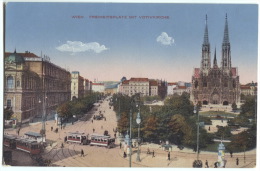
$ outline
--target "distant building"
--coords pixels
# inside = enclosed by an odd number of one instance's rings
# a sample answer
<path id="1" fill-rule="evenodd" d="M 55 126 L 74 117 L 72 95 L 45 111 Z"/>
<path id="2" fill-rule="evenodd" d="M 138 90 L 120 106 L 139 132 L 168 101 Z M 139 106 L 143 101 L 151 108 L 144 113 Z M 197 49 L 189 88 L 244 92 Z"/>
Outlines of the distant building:
<path id="1" fill-rule="evenodd" d="M 97 92 L 104 93 L 105 91 L 105 87 L 104 83 L 101 83 L 96 82 L 92 83 L 92 90 L 93 92 Z"/>
<path id="2" fill-rule="evenodd" d="M 84 79 L 80 74 L 78 71 L 73 71 L 71 74 L 71 100 L 73 100 L 79 98 L 83 98 L 84 96 L 85 88 L 84 83 Z"/>
<path id="3" fill-rule="evenodd" d="M 5 52 L 4 77 L 4 107 L 9 108 L 14 112 L 13 117 L 17 119 L 19 123 L 20 122 L 32 119 L 36 116 L 42 116 L 45 110 L 47 114 L 54 114 L 58 105 L 66 101 L 70 100 L 70 73 L 64 69 L 50 62 L 49 57 L 45 56 L 43 58 L 36 55 L 27 51 L 24 53 L 16 53 L 16 51 L 13 53 Z"/>
<path id="4" fill-rule="evenodd" d="M 145 78 L 132 78 L 129 80 L 124 80 L 121 84 L 120 82 L 119 87 L 118 89 L 120 93 L 130 96 L 140 93 L 142 97 L 143 96 L 160 96 L 163 98 L 167 93 L 167 89 L 166 82 L 164 81 L 156 80 Z"/>
<path id="5" fill-rule="evenodd" d="M 241 94 L 248 95 L 257 95 L 257 83 L 251 83 L 244 85 L 240 85 Z"/>
<path id="6" fill-rule="evenodd" d="M 150 80 L 149 83 L 149 89 L 150 87 L 149 94 L 151 96 L 158 96 L 158 82 L 155 80 Z"/>
<path id="7" fill-rule="evenodd" d="M 89 94 L 91 91 L 91 83 L 88 79 L 84 79 L 84 95 Z"/>
<path id="8" fill-rule="evenodd" d="M 174 88 L 175 88 L 179 85 L 175 82 L 169 82 L 167 85 L 167 96 L 175 94 L 173 92 Z"/>

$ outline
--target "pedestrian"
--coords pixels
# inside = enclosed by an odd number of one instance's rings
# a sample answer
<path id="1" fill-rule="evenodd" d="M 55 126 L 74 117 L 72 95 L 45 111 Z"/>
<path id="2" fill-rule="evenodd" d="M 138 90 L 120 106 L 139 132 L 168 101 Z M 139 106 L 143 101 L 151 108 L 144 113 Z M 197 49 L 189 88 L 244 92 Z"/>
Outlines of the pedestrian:
<path id="1" fill-rule="evenodd" d="M 63 142 L 61 145 L 61 148 L 64 148 Z"/>
<path id="2" fill-rule="evenodd" d="M 208 131 L 210 131 L 210 127 L 209 125 Z"/>
<path id="3" fill-rule="evenodd" d="M 205 164 L 207 168 L 209 168 L 207 159 L 205 163 Z"/>
<path id="4" fill-rule="evenodd" d="M 116 138 L 116 134 L 114 134 L 115 139 Z"/>
<path id="5" fill-rule="evenodd" d="M 51 127 L 51 131 L 53 131 L 53 127 Z"/>
<path id="6" fill-rule="evenodd" d="M 104 121 L 106 121 L 106 117 L 104 117 Z"/>
<path id="7" fill-rule="evenodd" d="M 121 141 L 120 144 L 120 150 L 122 146 L 122 145 Z"/>
<path id="8" fill-rule="evenodd" d="M 152 156 L 153 158 L 154 156 L 155 158 L 154 151 L 153 149 Z"/>
<path id="9" fill-rule="evenodd" d="M 231 159 L 233 156 L 233 152 L 234 151 L 230 150 L 230 155 Z"/>
<path id="10" fill-rule="evenodd" d="M 168 152 L 168 159 L 170 162 L 170 152 Z"/>
<path id="11" fill-rule="evenodd" d="M 18 129 L 17 133 L 19 136 L 20 129 Z"/>
<path id="12" fill-rule="evenodd" d="M 124 151 L 123 157 L 126 158 L 126 153 Z"/>
<path id="13" fill-rule="evenodd" d="M 239 165 L 239 159 L 237 157 L 236 161 L 236 165 Z"/>
<path id="14" fill-rule="evenodd" d="M 219 163 L 215 162 L 214 164 L 214 168 L 217 168 L 217 164 Z"/>
<path id="15" fill-rule="evenodd" d="M 93 120 L 92 118 L 92 122 L 93 124 Z"/>
<path id="16" fill-rule="evenodd" d="M 94 134 L 95 130 L 93 127 L 93 132 Z"/>
<path id="17" fill-rule="evenodd" d="M 81 150 L 81 158 L 83 156 L 84 158 L 84 152 L 82 148 Z"/>

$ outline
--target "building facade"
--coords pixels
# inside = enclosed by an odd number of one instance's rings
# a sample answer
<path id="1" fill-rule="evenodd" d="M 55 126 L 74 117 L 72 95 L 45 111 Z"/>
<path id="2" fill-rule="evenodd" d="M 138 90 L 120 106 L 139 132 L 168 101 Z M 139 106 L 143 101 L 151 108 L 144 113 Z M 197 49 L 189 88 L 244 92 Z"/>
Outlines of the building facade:
<path id="1" fill-rule="evenodd" d="M 105 87 L 104 83 L 101 83 L 96 82 L 92 83 L 92 90 L 93 92 L 97 92 L 104 93 L 105 91 Z"/>
<path id="2" fill-rule="evenodd" d="M 77 99 L 79 98 L 83 98 L 84 96 L 85 89 L 84 82 L 84 78 L 82 77 L 78 71 L 73 71 L 71 74 L 71 100 Z"/>
<path id="3" fill-rule="evenodd" d="M 196 104 L 200 102 L 205 105 L 211 104 L 215 104 L 228 105 L 234 103 L 240 103 L 240 85 L 238 73 L 238 69 L 236 67 L 232 67 L 231 62 L 231 45 L 229 39 L 228 21 L 226 16 L 225 22 L 224 35 L 222 45 L 222 51 L 221 56 L 222 54 L 221 66 L 218 66 L 216 54 L 216 47 L 214 54 L 213 66 L 211 68 L 211 52 L 209 40 L 207 21 L 207 15 L 206 17 L 206 22 L 204 36 L 204 40 L 202 46 L 202 55 L 201 64 L 200 68 L 194 68 L 194 72 L 192 78 L 192 83 L 191 100 Z"/>
<path id="4" fill-rule="evenodd" d="M 70 76 L 69 72 L 50 62 L 49 58 L 45 56 L 43 58 L 36 55 L 27 51 L 24 53 L 16 53 L 16 51 L 13 53 L 5 53 L 5 66 L 4 74 L 5 72 L 4 83 L 4 107 L 9 108 L 14 112 L 13 117 L 17 119 L 19 123 L 24 120 L 32 119 L 36 116 L 42 116 L 43 113 L 47 114 L 54 113 L 58 105 L 70 99 Z"/>

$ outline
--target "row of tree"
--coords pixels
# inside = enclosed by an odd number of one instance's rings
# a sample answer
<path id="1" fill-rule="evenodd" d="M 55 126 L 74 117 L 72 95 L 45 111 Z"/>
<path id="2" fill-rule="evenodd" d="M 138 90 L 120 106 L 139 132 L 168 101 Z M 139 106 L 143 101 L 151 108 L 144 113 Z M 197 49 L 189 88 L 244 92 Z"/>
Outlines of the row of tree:
<path id="1" fill-rule="evenodd" d="M 94 103 L 101 98 L 101 94 L 99 93 L 92 93 L 87 95 L 83 98 L 77 99 L 75 99 L 71 101 L 66 102 L 62 104 L 57 107 L 57 112 L 59 116 L 60 117 L 65 118 L 69 118 L 73 116 L 74 115 L 79 116 L 77 115 L 82 115 L 88 112 L 92 108 Z"/>
<path id="2" fill-rule="evenodd" d="M 142 99 L 138 95 L 130 97 L 124 95 L 118 94 L 113 96 L 113 105 L 118 117 L 118 129 L 122 134 L 126 134 L 127 130 L 129 130 L 129 122 L 131 113 L 133 118 L 132 127 L 132 133 L 133 137 L 137 137 L 138 124 L 135 121 L 137 114 L 140 110 L 142 120 L 140 125 L 141 129 L 140 134 L 144 142 L 153 142 L 158 143 L 161 141 L 168 141 L 175 144 L 179 145 L 183 145 L 191 147 L 195 150 L 197 144 L 196 140 L 197 140 L 196 134 L 197 128 L 197 113 L 193 114 L 194 106 L 189 99 L 189 94 L 183 93 L 181 96 L 177 95 L 172 96 L 165 99 L 165 106 L 151 106 L 143 105 Z M 213 142 L 213 135 L 208 133 L 204 128 L 200 128 L 200 148 L 204 147 L 208 144 Z"/>

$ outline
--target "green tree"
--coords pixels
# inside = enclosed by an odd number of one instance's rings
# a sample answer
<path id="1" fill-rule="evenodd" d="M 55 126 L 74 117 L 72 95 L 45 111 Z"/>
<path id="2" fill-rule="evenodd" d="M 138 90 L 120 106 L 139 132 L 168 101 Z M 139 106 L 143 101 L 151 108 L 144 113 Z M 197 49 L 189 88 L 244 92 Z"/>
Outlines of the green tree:
<path id="1" fill-rule="evenodd" d="M 248 118 L 249 120 L 249 118 L 253 118 L 255 117 L 256 107 L 255 96 L 246 96 L 245 101 L 246 102 L 242 105 L 241 106 L 241 111 L 240 115 L 242 115 Z"/>
<path id="2" fill-rule="evenodd" d="M 118 120 L 118 124 L 117 124 L 119 132 L 125 134 L 123 133 L 127 133 L 126 132 L 129 128 L 129 120 L 128 116 L 126 112 L 122 112 L 121 115 L 120 119 Z"/>
<path id="3" fill-rule="evenodd" d="M 228 126 L 222 127 L 224 126 L 220 126 L 219 125 L 218 130 L 215 134 L 218 138 L 230 138 L 232 136 L 230 127 Z"/>
<path id="4" fill-rule="evenodd" d="M 237 105 L 234 101 L 234 103 L 232 103 L 232 110 L 235 111 L 237 110 Z"/>
<path id="5" fill-rule="evenodd" d="M 58 113 L 60 117 L 62 117 L 66 118 L 72 116 L 72 106 L 70 102 L 68 102 L 61 104 L 57 109 L 57 113 Z"/>
<path id="6" fill-rule="evenodd" d="M 142 129 L 143 134 L 143 138 L 148 141 L 158 141 L 156 131 L 157 133 L 158 119 L 156 116 L 152 115 L 153 116 L 148 117 L 146 122 L 144 123 L 144 127 Z"/>

